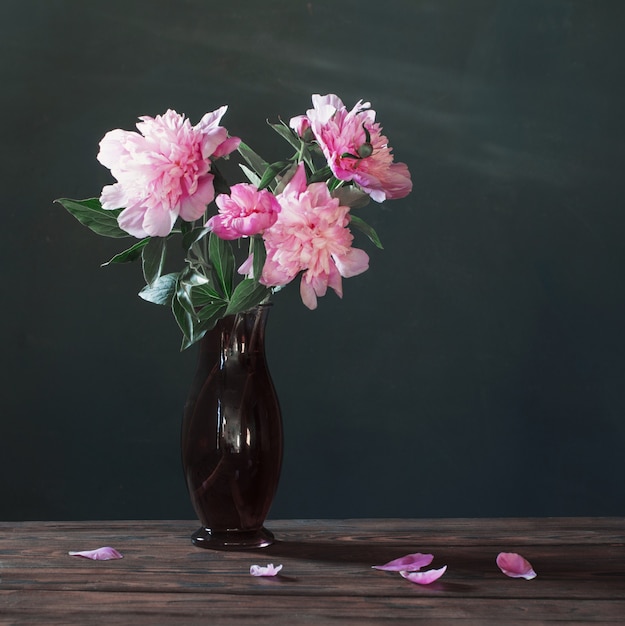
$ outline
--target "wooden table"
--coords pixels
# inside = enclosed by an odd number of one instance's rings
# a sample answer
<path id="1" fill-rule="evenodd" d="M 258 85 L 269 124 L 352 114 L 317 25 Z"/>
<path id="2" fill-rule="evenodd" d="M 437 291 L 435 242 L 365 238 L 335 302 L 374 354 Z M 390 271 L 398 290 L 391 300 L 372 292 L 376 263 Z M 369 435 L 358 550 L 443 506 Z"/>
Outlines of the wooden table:
<path id="1" fill-rule="evenodd" d="M 572 623 L 625 624 L 625 518 L 526 518 L 520 519 L 368 520 L 308 520 L 270 521 L 267 525 L 279 540 L 272 547 L 250 551 L 220 552 L 192 547 L 189 537 L 198 524 L 191 521 L 40 522 L 0 523 L 0 624 L 126 624 L 130 625 L 189 624 L 413 624 L 519 624 Z M 430 552 L 435 556 L 431 567 L 449 566 L 445 576 L 428 586 L 418 586 L 396 574 L 370 568 L 411 552 Z M 494 563 L 499 551 L 519 552 L 531 562 L 539 576 L 532 580 L 507 578 Z M 95 561 L 69 556 L 68 551 L 91 549 L 110 545 L 125 555 L 122 560 Z M 283 564 L 282 574 L 274 578 L 250 577 L 250 565 Z"/>

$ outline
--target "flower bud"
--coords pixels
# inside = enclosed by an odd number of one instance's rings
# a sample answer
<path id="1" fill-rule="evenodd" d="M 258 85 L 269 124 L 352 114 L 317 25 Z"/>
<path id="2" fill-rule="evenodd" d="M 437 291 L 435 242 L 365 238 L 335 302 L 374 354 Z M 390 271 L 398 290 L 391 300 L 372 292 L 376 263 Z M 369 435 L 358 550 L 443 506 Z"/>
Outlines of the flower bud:
<path id="1" fill-rule="evenodd" d="M 306 128 L 301 136 L 302 140 L 306 143 L 310 143 L 315 140 L 315 137 L 311 127 L 310 126 Z"/>
<path id="2" fill-rule="evenodd" d="M 371 143 L 367 142 L 365 143 L 364 143 L 358 148 L 357 152 L 359 157 L 362 158 L 366 158 L 372 155 L 373 151 L 373 147 Z"/>

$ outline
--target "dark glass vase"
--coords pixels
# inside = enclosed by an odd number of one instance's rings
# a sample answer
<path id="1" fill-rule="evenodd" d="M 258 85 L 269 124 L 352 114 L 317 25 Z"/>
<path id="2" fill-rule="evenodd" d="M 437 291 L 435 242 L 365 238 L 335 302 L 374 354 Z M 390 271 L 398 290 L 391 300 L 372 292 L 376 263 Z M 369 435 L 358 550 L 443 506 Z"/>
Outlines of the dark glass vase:
<path id="1" fill-rule="evenodd" d="M 198 367 L 185 408 L 181 437 L 182 461 L 191 500 L 202 526 L 191 538 L 195 545 L 208 548 L 227 549 L 262 547 L 273 543 L 273 534 L 263 526 L 277 488 L 282 461 L 283 439 L 281 414 L 278 400 L 267 365 L 265 353 L 265 331 L 270 305 L 260 305 L 251 311 L 223 318 L 200 342 Z"/>

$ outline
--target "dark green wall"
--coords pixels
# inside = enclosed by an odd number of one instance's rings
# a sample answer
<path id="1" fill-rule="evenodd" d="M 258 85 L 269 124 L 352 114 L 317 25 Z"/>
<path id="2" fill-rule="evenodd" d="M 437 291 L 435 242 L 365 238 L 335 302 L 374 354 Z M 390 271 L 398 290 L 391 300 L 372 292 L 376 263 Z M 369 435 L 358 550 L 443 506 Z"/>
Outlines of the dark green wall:
<path id="1" fill-rule="evenodd" d="M 136 297 L 142 285 L 139 267 L 98 267 L 120 249 L 116 243 L 91 234 L 51 201 L 55 198 L 95 196 L 111 178 L 95 159 L 99 139 L 112 127 L 132 128 L 137 116 L 177 109 L 196 122 L 203 113 L 229 103 L 225 125 L 269 159 L 284 157 L 282 145 L 263 121 L 303 113 L 313 93 L 338 93 L 349 106 L 361 98 L 371 101 L 399 159 L 410 165 L 415 191 L 406 199 L 364 209 L 386 245 L 382 252 L 369 248 L 372 261 L 368 273 L 346 281 L 343 302 L 329 293 L 314 313 L 302 307 L 295 284 L 276 296 L 268 331 L 270 364 L 283 406 L 286 437 L 285 465 L 272 517 L 564 515 L 625 515 L 625 319 L 623 226 L 625 2 L 574 0 L 281 0 L 216 2 L 204 0 L 3 0 L 0 9 L 0 129 L 2 318 L 4 367 L 0 432 L 0 519 L 31 519 L 192 517 L 179 464 L 178 436 L 183 403 L 195 365 L 195 351 L 179 353 L 179 334 L 169 313 Z"/>

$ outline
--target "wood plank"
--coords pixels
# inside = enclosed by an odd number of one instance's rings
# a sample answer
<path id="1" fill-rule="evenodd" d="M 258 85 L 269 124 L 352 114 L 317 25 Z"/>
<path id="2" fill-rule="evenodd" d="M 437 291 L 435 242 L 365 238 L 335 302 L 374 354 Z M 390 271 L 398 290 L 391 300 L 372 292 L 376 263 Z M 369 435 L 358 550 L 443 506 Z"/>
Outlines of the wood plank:
<path id="1" fill-rule="evenodd" d="M 46 614 L 46 623 L 73 624 L 94 623 L 94 615 L 109 623 L 152 624 L 196 623 L 219 615 L 219 624 L 374 623 L 426 622 L 431 624 L 455 622 L 483 624 L 574 623 L 621 623 L 625 610 L 625 520 L 618 518 L 446 520 L 287 520 L 268 523 L 278 538 L 277 544 L 263 550 L 223 552 L 194 548 L 189 539 L 197 524 L 187 521 L 128 521 L 0 523 L 0 623 L 33 623 Z M 413 585 L 395 573 L 375 571 L 371 567 L 415 550 L 435 554 L 434 567 L 448 565 L 444 578 L 429 586 Z M 509 579 L 496 568 L 495 557 L 500 550 L 522 552 L 533 564 L 539 576 L 531 581 Z M 104 545 L 112 545 L 124 554 L 124 559 L 104 562 L 68 557 L 69 550 L 91 549 Z M 279 578 L 256 578 L 248 575 L 251 563 L 281 563 L 285 566 Z"/>
<path id="2" fill-rule="evenodd" d="M 155 590 L 187 592 L 200 586 L 217 590 L 225 588 L 234 595 L 253 592 L 254 579 L 249 576 L 249 565 L 272 562 L 284 565 L 280 588 L 281 595 L 409 596 L 414 586 L 393 573 L 371 570 L 371 564 L 379 564 L 406 553 L 399 551 L 380 551 L 374 561 L 371 548 L 354 546 L 345 554 L 338 545 L 330 556 L 313 546 L 310 552 L 299 557 L 292 547 L 286 554 L 278 546 L 263 553 L 245 553 L 197 552 L 172 558 L 172 550 L 160 556 L 156 553 L 146 554 L 139 549 L 116 542 L 125 557 L 118 561 L 96 562 L 68 557 L 66 551 L 7 559 L 1 554 L 0 561 L 1 588 L 6 590 L 57 591 L 102 591 L 147 592 Z M 554 598 L 607 599 L 625 595 L 625 553 L 609 547 L 593 550 L 579 548 L 564 556 L 553 548 L 543 548 L 528 555 L 539 575 L 534 581 L 512 580 L 502 575 L 495 563 L 496 552 L 484 553 L 482 548 L 438 549 L 433 566 L 448 565 L 446 576 L 434 584 L 423 588 L 422 595 L 472 596 L 532 598 L 539 587 L 541 595 Z"/>
<path id="3" fill-rule="evenodd" d="M 482 624 L 523 624 L 548 622 L 622 624 L 625 613 L 625 600 L 575 601 L 543 599 L 523 600 L 508 599 L 502 600 L 436 598 L 422 596 L 416 588 L 412 596 L 400 599 L 339 596 L 331 598 L 275 596 L 260 595 L 244 598 L 222 593 L 197 593 L 181 594 L 168 592 L 134 593 L 47 592 L 34 594 L 0 591 L 2 619 L 20 620 L 45 618 L 45 623 L 80 624 L 103 622 L 115 624 L 206 623 L 207 618 L 219 618 L 219 624 L 258 624 L 343 623 L 366 624 L 425 622 L 433 624 L 455 622 Z"/>
<path id="4" fill-rule="evenodd" d="M 298 541 L 308 541 L 318 538 L 326 540 L 365 541 L 374 538 L 377 543 L 444 545 L 495 545 L 505 542 L 521 545 L 612 544 L 623 545 L 625 541 L 625 518 L 496 518 L 492 519 L 435 519 L 413 520 L 382 519 L 368 520 L 281 520 L 267 523 L 279 540 L 288 541 L 292 538 Z M 74 537 L 84 536 L 104 540 L 112 535 L 141 539 L 157 536 L 166 546 L 171 541 L 186 540 L 197 527 L 197 523 L 186 521 L 150 521 L 31 522 L 0 522 L 0 541 L 22 535 L 34 543 L 38 537 L 54 540 L 70 535 Z"/>
<path id="5" fill-rule="evenodd" d="M 287 540 L 292 536 L 304 540 L 330 536 L 351 539 L 375 537 L 378 542 L 397 542 L 421 540 L 432 545 L 450 545 L 477 542 L 484 545 L 496 543 L 501 540 L 515 541 L 522 544 L 539 544 L 560 545 L 570 543 L 623 543 L 625 539 L 625 518 L 582 518 L 495 518 L 419 519 L 289 520 L 270 520 L 266 525 L 281 538 Z M 106 537 L 112 533 L 130 537 L 142 537 L 157 536 L 166 540 L 177 538 L 186 539 L 199 525 L 189 520 L 115 520 L 105 521 L 66 522 L 60 521 L 0 522 L 0 540 L 12 535 L 28 535 L 32 541 L 40 535 L 53 538 L 69 534 L 81 534 Z"/>

